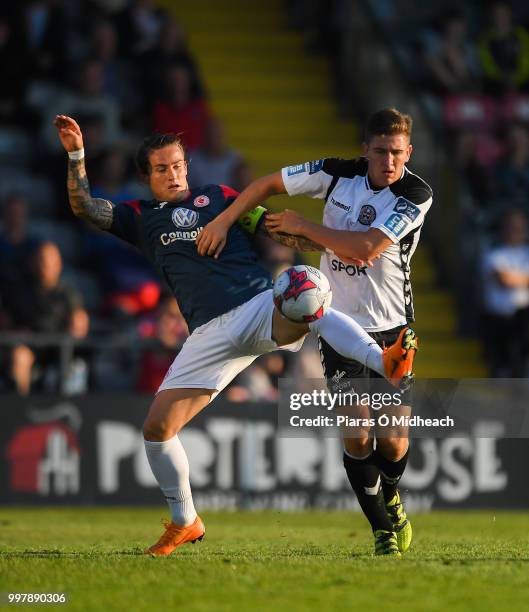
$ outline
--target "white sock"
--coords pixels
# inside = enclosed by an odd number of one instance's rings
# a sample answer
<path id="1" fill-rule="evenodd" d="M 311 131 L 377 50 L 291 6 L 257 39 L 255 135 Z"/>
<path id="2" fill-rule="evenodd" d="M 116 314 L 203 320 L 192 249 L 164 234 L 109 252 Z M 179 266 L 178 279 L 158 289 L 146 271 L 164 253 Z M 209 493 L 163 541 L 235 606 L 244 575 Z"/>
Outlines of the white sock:
<path id="1" fill-rule="evenodd" d="M 172 438 L 162 442 L 144 440 L 147 457 L 153 473 L 166 499 L 170 509 L 172 520 L 175 524 L 185 526 L 193 523 L 197 515 L 193 502 L 189 478 L 189 465 L 186 453 L 177 435 Z"/>
<path id="2" fill-rule="evenodd" d="M 358 361 L 381 375 L 385 376 L 382 358 L 383 351 L 369 334 L 352 318 L 330 307 L 323 317 L 309 324 L 310 329 L 315 331 L 336 351 L 344 357 Z"/>

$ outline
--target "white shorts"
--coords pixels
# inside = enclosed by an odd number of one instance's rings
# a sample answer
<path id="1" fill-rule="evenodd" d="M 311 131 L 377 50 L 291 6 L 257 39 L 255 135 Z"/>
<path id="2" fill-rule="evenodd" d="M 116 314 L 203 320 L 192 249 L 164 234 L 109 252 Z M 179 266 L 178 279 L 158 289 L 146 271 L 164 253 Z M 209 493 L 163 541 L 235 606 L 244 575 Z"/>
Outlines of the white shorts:
<path id="1" fill-rule="evenodd" d="M 195 329 L 186 341 L 170 367 L 158 391 L 176 388 L 200 388 L 216 390 L 212 399 L 221 391 L 243 370 L 247 367 L 260 355 L 279 349 L 298 351 L 303 344 L 304 338 L 280 348 L 272 338 L 272 319 L 274 308 L 272 289 L 259 294 L 247 302 Z"/>

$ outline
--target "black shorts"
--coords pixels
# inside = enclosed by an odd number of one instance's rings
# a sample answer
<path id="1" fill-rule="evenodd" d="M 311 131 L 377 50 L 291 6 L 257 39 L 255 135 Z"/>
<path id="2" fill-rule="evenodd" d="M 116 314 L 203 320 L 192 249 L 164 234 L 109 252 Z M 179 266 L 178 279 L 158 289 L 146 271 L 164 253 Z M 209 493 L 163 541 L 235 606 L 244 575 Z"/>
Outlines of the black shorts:
<path id="1" fill-rule="evenodd" d="M 332 392 L 351 390 L 355 385 L 351 379 L 382 379 L 377 385 L 377 391 L 380 383 L 380 391 L 385 392 L 394 393 L 396 389 L 377 372 L 368 368 L 363 364 L 355 360 L 348 359 L 335 351 L 323 338 L 319 337 L 320 356 L 328 389 Z M 379 332 L 367 332 L 376 342 L 382 348 L 391 346 L 397 339 L 400 332 L 405 325 L 388 330 Z"/>

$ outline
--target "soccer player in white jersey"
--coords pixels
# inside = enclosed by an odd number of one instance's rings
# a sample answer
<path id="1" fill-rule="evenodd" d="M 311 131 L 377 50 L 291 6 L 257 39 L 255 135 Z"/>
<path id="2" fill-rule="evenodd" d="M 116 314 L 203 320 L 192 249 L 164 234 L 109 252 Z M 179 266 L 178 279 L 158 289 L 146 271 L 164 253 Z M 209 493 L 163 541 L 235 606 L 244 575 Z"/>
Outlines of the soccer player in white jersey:
<path id="1" fill-rule="evenodd" d="M 177 299 L 191 333 L 167 373 L 151 405 L 143 428 L 146 453 L 153 473 L 168 503 L 172 518 L 158 541 L 145 551 L 153 556 L 167 556 L 182 544 L 202 539 L 205 528 L 194 507 L 189 478 L 189 465 L 185 451 L 178 437 L 178 432 L 259 355 L 278 349 L 298 350 L 308 332 L 313 329 L 337 350 L 370 366 L 397 384 L 411 369 L 415 350 L 397 343 L 383 352 L 353 319 L 331 308 L 318 320 L 307 323 L 296 323 L 288 320 L 274 307 L 270 275 L 259 264 L 253 247 L 242 226 L 235 226 L 227 233 L 224 252 L 213 257 L 201 257 L 194 241 L 203 227 L 231 208 L 238 193 L 225 185 L 207 185 L 190 189 L 187 182 L 187 163 L 182 143 L 175 134 L 153 134 L 139 146 L 137 165 L 153 196 L 150 201 L 138 200 L 116 203 L 91 196 L 84 160 L 83 136 L 79 124 L 71 117 L 58 115 L 54 121 L 60 141 L 68 154 L 68 195 L 73 214 L 137 247 L 151 260 Z"/>
<path id="2" fill-rule="evenodd" d="M 255 181 L 242 192 L 228 211 L 206 227 L 199 239 L 199 253 L 217 252 L 221 249 L 227 227 L 243 212 L 275 194 L 304 195 L 325 200 L 322 225 L 308 221 L 300 214 L 291 210 L 267 215 L 267 228 L 271 231 L 303 236 L 324 246 L 326 250 L 321 259 L 321 268 L 330 280 L 335 308 L 354 317 L 379 345 L 390 345 L 406 331 L 406 326 L 414 317 L 409 264 L 417 245 L 425 216 L 432 203 L 432 191 L 424 181 L 405 167 L 412 153 L 411 136 L 412 118 L 394 109 L 384 109 L 373 114 L 368 120 L 362 158 L 349 160 L 323 159 L 290 166 Z M 344 465 L 351 485 L 374 532 L 376 554 L 398 555 L 409 548 L 412 534 L 411 525 L 404 510 L 397 487 L 406 465 L 409 445 L 407 428 L 400 428 L 377 439 L 376 449 L 373 440 L 375 433 L 366 427 L 355 432 L 355 437 L 344 439 Z M 320 338 L 322 362 L 329 387 L 343 389 L 344 379 L 379 377 L 361 363 L 345 358 Z M 410 344 L 417 340 L 410 336 Z"/>

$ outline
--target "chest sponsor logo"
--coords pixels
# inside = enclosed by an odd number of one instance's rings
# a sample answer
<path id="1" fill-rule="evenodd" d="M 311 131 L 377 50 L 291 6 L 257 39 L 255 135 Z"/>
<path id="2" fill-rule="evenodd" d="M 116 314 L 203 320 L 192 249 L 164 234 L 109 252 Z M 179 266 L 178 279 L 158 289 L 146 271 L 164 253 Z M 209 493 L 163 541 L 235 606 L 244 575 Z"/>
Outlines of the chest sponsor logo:
<path id="1" fill-rule="evenodd" d="M 333 271 L 341 272 L 345 272 L 349 276 L 353 277 L 358 276 L 367 276 L 367 266 L 361 266 L 350 264 L 346 264 L 341 261 L 342 260 L 334 259 L 331 262 L 331 267 Z"/>
<path id="2" fill-rule="evenodd" d="M 397 200 L 393 210 L 400 214 L 405 216 L 413 222 L 419 216 L 420 212 L 419 208 L 409 201 L 402 197 Z"/>
<path id="3" fill-rule="evenodd" d="M 172 220 L 175 226 L 180 228 L 187 229 L 193 228 L 198 222 L 199 216 L 197 212 L 186 208 L 175 208 L 172 214 Z"/>
<path id="4" fill-rule="evenodd" d="M 164 233 L 160 235 L 160 242 L 165 246 L 177 241 L 195 241 L 198 236 L 203 229 L 203 226 L 201 226 L 189 231 L 175 231 Z"/>
<path id="5" fill-rule="evenodd" d="M 300 164 L 296 165 L 293 165 L 288 167 L 287 171 L 287 175 L 290 176 L 296 175 L 305 172 L 306 166 L 306 164 Z"/>
<path id="6" fill-rule="evenodd" d="M 315 173 L 319 172 L 322 168 L 324 160 L 322 159 L 318 159 L 320 160 L 316 160 L 309 162 L 309 175 L 315 174 Z"/>
<path id="7" fill-rule="evenodd" d="M 369 226 L 373 223 L 376 218 L 376 209 L 371 205 L 367 204 L 362 206 L 359 213 L 358 222 L 365 226 Z"/>
<path id="8" fill-rule="evenodd" d="M 208 206 L 210 204 L 210 200 L 208 196 L 204 195 L 199 195 L 194 199 L 193 203 L 195 207 L 199 208 Z"/>
<path id="9" fill-rule="evenodd" d="M 407 227 L 409 222 L 405 217 L 397 213 L 393 213 L 386 221 L 384 225 L 395 237 L 399 237 Z"/>
<path id="10" fill-rule="evenodd" d="M 340 208 L 343 210 L 348 211 L 350 210 L 351 206 L 346 205 L 338 201 L 332 196 L 331 196 L 330 200 L 331 204 Z"/>

